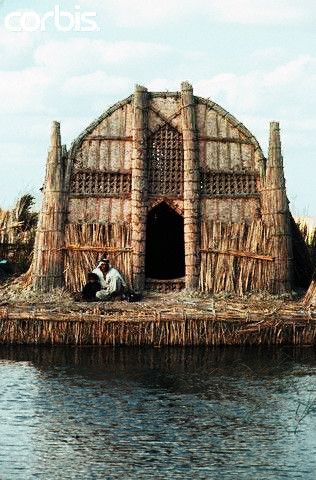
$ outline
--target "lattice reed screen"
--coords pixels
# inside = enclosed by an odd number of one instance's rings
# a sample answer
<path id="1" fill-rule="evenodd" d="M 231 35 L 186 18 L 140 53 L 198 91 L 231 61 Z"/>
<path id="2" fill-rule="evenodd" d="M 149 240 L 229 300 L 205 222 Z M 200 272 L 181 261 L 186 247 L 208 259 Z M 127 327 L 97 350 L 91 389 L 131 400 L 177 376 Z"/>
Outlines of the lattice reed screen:
<path id="1" fill-rule="evenodd" d="M 149 155 L 148 182 L 148 193 L 154 195 L 159 194 L 175 196 L 182 196 L 183 192 L 183 143 L 182 136 L 178 131 L 166 123 L 149 138 L 149 147 L 148 151 Z"/>
<path id="2" fill-rule="evenodd" d="M 213 171 L 205 172 L 201 171 L 201 193 L 207 195 L 214 196 L 236 196 L 253 195 L 258 193 L 257 184 L 257 175 L 254 173 L 228 172 L 223 172 Z"/>
<path id="3" fill-rule="evenodd" d="M 115 195 L 128 194 L 131 192 L 131 175 L 126 173 L 91 171 L 78 171 L 73 173 L 71 180 L 70 194 L 75 195 L 107 196 Z"/>

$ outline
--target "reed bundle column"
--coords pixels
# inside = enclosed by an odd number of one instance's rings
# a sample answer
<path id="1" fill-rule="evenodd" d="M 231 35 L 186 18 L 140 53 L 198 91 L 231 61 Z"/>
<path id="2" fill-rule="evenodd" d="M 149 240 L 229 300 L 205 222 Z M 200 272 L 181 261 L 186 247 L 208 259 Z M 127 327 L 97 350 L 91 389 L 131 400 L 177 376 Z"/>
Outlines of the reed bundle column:
<path id="1" fill-rule="evenodd" d="M 184 81 L 181 85 L 182 117 L 183 149 L 184 149 L 184 190 L 183 194 L 184 204 L 184 230 L 185 252 L 185 281 L 186 289 L 191 290 L 198 289 L 200 266 L 200 214 L 199 183 L 199 168 L 198 161 L 199 157 L 198 150 L 196 120 L 193 91 L 192 85 Z"/>
<path id="2" fill-rule="evenodd" d="M 32 276 L 33 288 L 36 290 L 48 291 L 54 288 L 63 286 L 64 279 L 63 272 L 63 256 L 65 209 L 64 174 L 64 167 L 67 155 L 65 147 L 61 146 L 60 125 L 57 121 L 52 124 L 51 143 L 48 155 L 42 205 L 36 235 L 32 268 Z"/>
<path id="3" fill-rule="evenodd" d="M 145 256 L 146 234 L 146 223 L 147 207 L 146 203 L 147 197 L 147 176 L 146 172 L 147 150 L 148 107 L 148 93 L 146 88 L 137 85 L 134 94 L 133 121 L 133 143 L 132 166 L 132 180 L 131 207 L 132 235 L 131 240 L 133 252 L 132 254 L 133 262 L 133 284 L 134 288 L 140 291 L 144 290 L 145 276 Z"/>
<path id="4" fill-rule="evenodd" d="M 275 267 L 273 270 L 272 289 L 275 293 L 279 293 L 291 290 L 293 274 L 293 263 L 292 240 L 290 225 L 290 219 L 288 201 L 286 193 L 285 181 L 281 148 L 279 122 L 270 122 L 269 148 L 268 159 L 262 201 L 262 209 L 263 219 L 266 224 L 272 227 L 273 234 L 272 243 L 272 254 L 275 258 Z"/>

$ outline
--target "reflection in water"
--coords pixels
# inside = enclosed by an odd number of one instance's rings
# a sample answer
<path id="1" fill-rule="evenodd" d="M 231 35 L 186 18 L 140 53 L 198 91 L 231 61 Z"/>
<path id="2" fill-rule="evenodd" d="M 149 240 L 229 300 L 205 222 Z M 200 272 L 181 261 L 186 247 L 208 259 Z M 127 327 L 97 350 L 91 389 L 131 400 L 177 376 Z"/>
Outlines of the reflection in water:
<path id="1" fill-rule="evenodd" d="M 117 479 L 178 479 L 251 479 L 313 479 L 316 468 L 316 352 L 312 349 L 297 350 L 289 349 L 268 350 L 231 348 L 227 349 L 142 349 L 12 347 L 0 347 L 1 390 L 0 437 L 0 479 L 68 479 Z"/>

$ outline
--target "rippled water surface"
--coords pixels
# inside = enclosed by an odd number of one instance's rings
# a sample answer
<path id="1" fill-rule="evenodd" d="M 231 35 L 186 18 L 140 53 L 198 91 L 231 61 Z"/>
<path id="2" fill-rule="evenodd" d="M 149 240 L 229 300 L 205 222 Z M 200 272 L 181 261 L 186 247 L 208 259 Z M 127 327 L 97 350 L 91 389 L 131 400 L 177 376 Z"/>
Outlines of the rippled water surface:
<path id="1" fill-rule="evenodd" d="M 208 349 L 129 349 L 0 347 L 0 480 L 15 479 L 235 479 L 316 479 L 316 351 L 309 348 L 303 350 L 281 349 L 276 350 Z"/>

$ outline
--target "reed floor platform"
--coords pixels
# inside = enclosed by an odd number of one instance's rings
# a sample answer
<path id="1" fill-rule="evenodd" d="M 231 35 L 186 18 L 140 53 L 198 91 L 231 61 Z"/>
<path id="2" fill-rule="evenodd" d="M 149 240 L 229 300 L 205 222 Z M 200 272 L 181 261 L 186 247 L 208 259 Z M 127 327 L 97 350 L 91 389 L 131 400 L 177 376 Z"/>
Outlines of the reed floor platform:
<path id="1" fill-rule="evenodd" d="M 109 346 L 128 345 L 150 345 L 154 346 L 173 345 L 185 346 L 200 345 L 316 345 L 316 309 L 306 308 L 301 302 L 253 298 L 241 300 L 223 298 L 215 300 L 209 297 L 186 297 L 184 293 L 159 295 L 151 293 L 145 296 L 141 301 L 133 303 L 118 300 L 92 303 L 76 302 L 65 304 L 47 303 L 32 303 L 0 304 L 0 344 L 33 344 L 105 345 Z"/>

